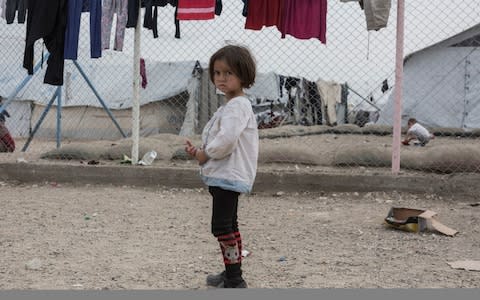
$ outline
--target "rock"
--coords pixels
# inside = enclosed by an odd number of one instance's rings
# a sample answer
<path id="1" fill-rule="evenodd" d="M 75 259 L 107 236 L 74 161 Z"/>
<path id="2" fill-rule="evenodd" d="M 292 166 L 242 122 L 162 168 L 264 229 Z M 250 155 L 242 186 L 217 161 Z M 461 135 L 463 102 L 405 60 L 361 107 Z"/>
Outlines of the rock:
<path id="1" fill-rule="evenodd" d="M 35 258 L 29 261 L 25 264 L 25 268 L 28 270 L 39 270 L 41 269 L 43 265 L 42 261 L 38 258 Z"/>

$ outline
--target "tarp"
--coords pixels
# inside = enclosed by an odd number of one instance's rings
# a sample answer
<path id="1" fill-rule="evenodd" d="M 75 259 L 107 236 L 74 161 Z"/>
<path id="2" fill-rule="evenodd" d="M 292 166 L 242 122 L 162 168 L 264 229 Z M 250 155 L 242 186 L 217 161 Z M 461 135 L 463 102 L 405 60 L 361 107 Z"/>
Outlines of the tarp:
<path id="1" fill-rule="evenodd" d="M 132 72 L 133 63 L 122 56 L 112 56 L 78 62 L 80 66 L 100 96 L 106 103 L 109 108 L 114 109 L 131 108 L 132 104 L 133 76 Z M 179 94 L 187 90 L 188 83 L 197 61 L 172 62 L 174 63 L 145 60 L 148 84 L 141 92 L 140 106 L 151 102 L 163 100 Z M 64 74 L 65 78 L 62 93 L 63 106 L 88 106 L 101 107 L 101 104 L 73 62 L 66 59 Z M 43 83 L 44 73 L 46 69 L 45 66 L 35 74 L 27 85 L 14 99 L 19 100 L 32 100 L 41 104 L 47 104 L 56 90 L 56 86 L 47 85 Z M 0 76 L 1 96 L 6 97 L 15 91 L 20 82 L 26 78 L 27 74 L 25 69 L 24 72 L 10 72 Z M 2 65 L 2 69 L 12 68 L 12 64 Z"/>
<path id="2" fill-rule="evenodd" d="M 480 43 L 480 24 L 463 32 L 431 46 L 408 55 L 404 60 L 404 84 L 402 104 L 402 121 L 405 125 L 408 118 L 413 117 L 426 127 L 445 127 L 460 128 L 467 131 L 476 128 L 480 128 L 480 67 L 480 51 L 478 47 Z M 394 102 L 393 93 L 382 108 L 380 118 L 378 123 L 391 125 L 393 120 Z"/>

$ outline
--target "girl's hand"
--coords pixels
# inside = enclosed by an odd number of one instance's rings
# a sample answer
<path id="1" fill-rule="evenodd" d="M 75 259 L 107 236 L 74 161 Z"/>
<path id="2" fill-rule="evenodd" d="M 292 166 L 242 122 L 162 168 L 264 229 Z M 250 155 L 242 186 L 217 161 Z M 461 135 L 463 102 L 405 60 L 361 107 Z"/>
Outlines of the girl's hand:
<path id="1" fill-rule="evenodd" d="M 193 146 L 189 140 L 186 140 L 185 145 L 185 151 L 191 156 L 196 159 L 199 163 L 201 165 L 208 161 L 210 159 L 209 158 L 203 150 L 196 148 L 198 147 Z"/>
<path id="2" fill-rule="evenodd" d="M 193 146 L 189 140 L 186 140 L 185 145 L 185 151 L 191 156 L 195 158 L 198 150 L 195 146 Z"/>

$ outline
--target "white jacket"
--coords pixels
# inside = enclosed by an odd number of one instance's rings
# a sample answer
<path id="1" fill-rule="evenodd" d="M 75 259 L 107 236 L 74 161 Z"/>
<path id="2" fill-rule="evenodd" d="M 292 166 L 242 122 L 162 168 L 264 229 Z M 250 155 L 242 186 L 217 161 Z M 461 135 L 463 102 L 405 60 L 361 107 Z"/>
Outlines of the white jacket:
<path id="1" fill-rule="evenodd" d="M 259 142 L 256 118 L 253 112 L 250 101 L 244 95 L 230 100 L 219 108 L 205 126 L 202 135 L 202 148 L 210 159 L 200 167 L 201 176 L 204 183 L 209 186 L 216 186 L 228 190 L 244 193 L 250 193 L 256 176 L 259 147 Z"/>

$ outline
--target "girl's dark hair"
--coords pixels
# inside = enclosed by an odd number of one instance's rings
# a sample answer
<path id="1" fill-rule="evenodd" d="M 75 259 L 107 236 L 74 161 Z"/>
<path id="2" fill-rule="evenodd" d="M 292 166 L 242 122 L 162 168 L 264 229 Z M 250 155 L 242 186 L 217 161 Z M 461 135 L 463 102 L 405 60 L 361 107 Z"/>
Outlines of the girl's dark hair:
<path id="1" fill-rule="evenodd" d="M 254 59 L 252 55 L 249 50 L 245 47 L 236 45 L 227 45 L 214 53 L 211 57 L 209 63 L 209 72 L 210 80 L 214 83 L 214 68 L 213 68 L 215 61 L 220 60 L 224 60 L 227 64 L 232 70 L 235 75 L 241 80 L 242 87 L 246 88 L 250 88 L 254 84 L 255 80 L 256 72 L 256 64 Z"/>

